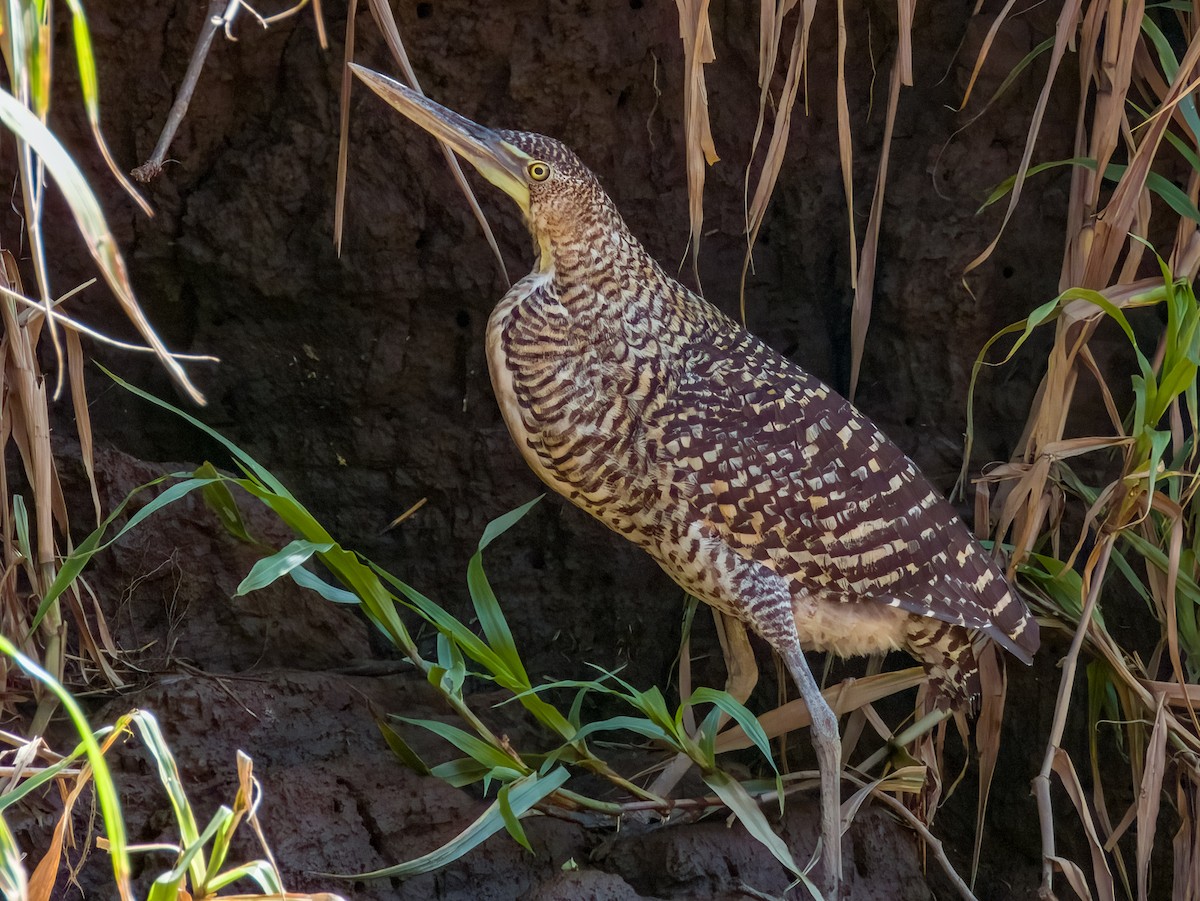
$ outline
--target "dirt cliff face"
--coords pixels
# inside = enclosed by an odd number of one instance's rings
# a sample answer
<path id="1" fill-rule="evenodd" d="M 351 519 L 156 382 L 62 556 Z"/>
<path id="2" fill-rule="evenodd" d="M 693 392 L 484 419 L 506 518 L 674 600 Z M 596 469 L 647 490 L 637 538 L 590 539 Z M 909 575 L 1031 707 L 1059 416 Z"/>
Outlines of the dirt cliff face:
<path id="1" fill-rule="evenodd" d="M 261 31 L 244 15 L 236 44 L 217 40 L 166 169 L 145 192 L 157 215 L 148 220 L 114 190 L 105 197 L 143 305 L 173 349 L 219 355 L 221 365 L 192 369 L 210 403 L 201 415 L 278 475 L 346 547 L 356 548 L 460 614 L 468 610 L 463 570 L 487 521 L 544 491 L 515 452 L 497 410 L 486 371 L 482 329 L 506 283 L 432 141 L 359 86 L 353 92 L 345 239 L 339 256 L 332 239 L 344 3 L 323 3 L 332 49 L 322 52 L 309 11 Z M 970 364 L 987 337 L 1056 291 L 1058 221 L 1065 204 L 1056 182 L 1028 198 L 995 257 L 962 287 L 962 268 L 993 237 L 999 217 L 974 215 L 988 188 L 1016 171 L 1037 81 L 1023 80 L 971 127 L 955 112 L 986 25 L 967 21 L 967 6 L 919 7 L 914 88 L 904 89 L 895 128 L 871 326 L 857 402 L 946 490 L 958 469 Z M 636 0 L 515 0 L 501 4 L 431 0 L 399 4 L 398 23 L 425 92 L 480 123 L 542 132 L 564 140 L 598 173 L 634 231 L 664 263 L 684 259 L 688 228 L 682 118 L 683 59 L 674 5 Z M 531 671 L 565 678 L 619 665 L 634 684 L 667 683 L 677 649 L 682 597 L 648 558 L 553 496 L 488 552 L 487 566 Z M 850 253 L 836 130 L 834 16 L 820 15 L 812 37 L 805 114 L 795 116 L 788 158 L 755 252 L 746 294 L 749 326 L 776 348 L 842 390 L 849 371 Z M 280 676 L 285 665 L 316 672 L 375 653 L 359 621 L 311 613 L 312 635 L 240 625 L 228 590 L 245 572 L 219 576 L 197 558 L 181 575 L 220 613 L 170 621 L 187 658 L 201 669 L 257 671 L 295 701 L 285 715 L 294 732 L 341 733 L 378 747 L 357 690 L 402 706 L 418 688 L 355 688 L 334 675 Z M 118 159 L 131 168 L 150 156 L 202 22 L 203 4 L 149 0 L 89 5 L 101 77 L 104 126 Z M 718 60 L 707 68 L 713 130 L 721 162 L 709 170 L 699 280 L 708 299 L 735 315 L 744 246 L 744 172 L 757 112 L 758 27 L 750 4 L 715 2 L 711 13 Z M 881 147 L 895 9 L 869 2 L 854 12 L 846 68 L 856 156 L 854 226 L 862 240 Z M 265 777 L 281 793 L 273 832 L 299 854 L 296 870 L 361 870 L 411 856 L 406 842 L 379 836 L 429 831 L 429 821 L 389 812 L 394 821 L 364 829 L 376 857 L 322 858 L 351 826 L 316 841 L 294 785 L 307 779 L 303 753 L 283 755 L 259 718 L 253 734 L 262 754 L 298 778 Z M 91 386 L 97 437 L 142 460 L 224 460 L 189 427 L 144 405 L 95 375 Z M 984 383 L 979 399 L 976 465 L 1011 452 L 1036 375 L 1028 368 Z M 242 731 L 215 714 L 225 696 L 158 682 L 132 703 L 201 710 L 210 746 L 200 767 L 212 783 Z M 532 264 L 527 234 L 508 201 L 472 175 L 514 281 Z M 453 886 L 488 877 L 489 860 L 521 868 L 521 854 L 509 847 L 414 887 L 388 889 L 376 897 L 483 897 Z M 984 98 L 1043 35 L 1036 17 L 1006 25 L 975 95 Z M 606 897 L 680 896 L 690 883 L 637 871 L 662 868 L 639 851 Z M 464 796 L 395 769 L 395 786 L 449 824 Z M 540 876 L 493 897 L 513 897 L 576 877 L 547 877 L 584 842 L 580 835 L 553 833 Z M 104 363 L 160 395 L 172 396 L 164 376 L 141 360 L 100 350 Z M 382 71 L 395 71 L 367 13 L 358 15 L 357 60 Z M 704 617 L 697 618 L 701 673 L 720 679 L 719 653 Z M 247 639 L 244 652 L 206 660 L 207 638 L 224 627 Z M 1052 108 L 1046 153 L 1068 156 L 1070 114 Z M 58 122 L 100 183 L 106 183 L 79 122 Z M 113 305 L 96 287 L 81 306 L 92 321 L 116 323 Z M 160 561 L 127 555 L 130 572 L 111 572 L 114 592 Z M 378 805 L 386 788 L 356 785 L 347 792 Z M 82 266 L 82 251 L 64 254 L 64 287 Z M 186 632 L 197 619 L 218 630 L 189 643 Z M 184 715 L 173 727 L 188 747 L 198 740 Z M 1023 800 L 1029 774 L 1019 761 L 1011 775 Z M 386 525 L 422 498 L 425 506 L 393 530 Z M 378 819 L 334 806 L 318 817 Z M 269 700 L 256 688 L 242 702 L 257 713 Z M 356 780 L 351 769 L 320 777 L 346 787 Z M 774 873 L 767 859 L 746 866 Z"/>

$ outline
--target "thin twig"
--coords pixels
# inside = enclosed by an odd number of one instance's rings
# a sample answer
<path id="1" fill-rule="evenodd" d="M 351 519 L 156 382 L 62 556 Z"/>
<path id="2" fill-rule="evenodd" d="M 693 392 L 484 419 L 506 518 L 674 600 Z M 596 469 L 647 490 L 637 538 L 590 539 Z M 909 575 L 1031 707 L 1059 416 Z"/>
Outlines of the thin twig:
<path id="1" fill-rule="evenodd" d="M 225 0 L 210 0 L 205 22 L 194 50 L 186 73 L 156 146 L 150 158 L 130 173 L 133 178 L 142 183 L 149 183 L 161 173 L 167 152 L 186 113 L 213 40 L 221 26 Z"/>
<path id="2" fill-rule="evenodd" d="M 896 813 L 901 819 L 915 831 L 930 850 L 948 878 L 966 901 L 978 901 L 967 884 L 959 875 L 950 862 L 941 843 L 917 816 L 894 797 L 884 792 L 878 790 L 872 793 Z"/>

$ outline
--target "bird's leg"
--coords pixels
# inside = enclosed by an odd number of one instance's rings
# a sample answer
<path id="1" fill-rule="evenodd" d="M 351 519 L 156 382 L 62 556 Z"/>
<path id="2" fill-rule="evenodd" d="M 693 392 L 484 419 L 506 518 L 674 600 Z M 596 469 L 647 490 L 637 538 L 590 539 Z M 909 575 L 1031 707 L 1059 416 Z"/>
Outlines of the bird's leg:
<path id="1" fill-rule="evenodd" d="M 825 874 L 825 883 L 831 899 L 839 898 L 841 871 L 840 792 L 841 764 L 841 745 L 836 717 L 821 693 L 793 630 L 790 642 L 774 641 L 775 648 L 781 655 L 810 713 L 812 741 L 817 756 L 821 785 L 821 816 L 822 862 Z"/>
<path id="2" fill-rule="evenodd" d="M 712 611 L 727 670 L 727 675 L 724 690 L 741 704 L 745 703 L 757 683 L 759 672 L 745 626 L 737 618 L 719 612 L 714 607 Z M 670 793 L 692 765 L 692 759 L 681 752 L 673 758 L 649 788 L 650 792 L 663 797 Z M 723 712 L 717 725 L 718 732 L 728 718 Z"/>

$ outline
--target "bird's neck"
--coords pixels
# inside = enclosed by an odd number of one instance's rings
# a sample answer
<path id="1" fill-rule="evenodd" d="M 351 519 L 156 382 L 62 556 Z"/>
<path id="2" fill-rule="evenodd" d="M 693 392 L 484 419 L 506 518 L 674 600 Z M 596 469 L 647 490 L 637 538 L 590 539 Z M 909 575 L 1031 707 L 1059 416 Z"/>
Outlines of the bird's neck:
<path id="1" fill-rule="evenodd" d="M 637 285 L 645 283 L 650 272 L 658 270 L 657 264 L 631 232 L 615 209 L 605 209 L 583 221 L 574 220 L 568 229 L 556 230 L 552 223 L 534 233 L 539 257 L 537 270 L 551 281 L 557 291 L 559 303 L 568 309 L 575 320 L 594 320 L 599 328 L 631 313 L 630 307 L 648 304 L 655 299 L 654 293 L 636 290 Z"/>

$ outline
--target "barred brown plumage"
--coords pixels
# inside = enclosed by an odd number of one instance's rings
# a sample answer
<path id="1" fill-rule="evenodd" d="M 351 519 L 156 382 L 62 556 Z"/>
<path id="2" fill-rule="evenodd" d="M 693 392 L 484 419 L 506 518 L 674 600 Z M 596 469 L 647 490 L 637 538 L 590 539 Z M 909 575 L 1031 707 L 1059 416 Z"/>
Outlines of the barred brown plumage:
<path id="1" fill-rule="evenodd" d="M 969 707 L 980 691 L 976 648 L 993 640 L 1027 663 L 1038 646 L 1038 626 L 992 559 L 907 457 L 852 405 L 669 276 L 633 236 L 596 178 L 563 144 L 540 135 L 485 129 L 374 72 L 354 67 L 357 75 L 401 112 L 449 145 L 521 205 L 539 256 L 534 271 L 513 286 L 491 314 L 487 331 L 488 368 L 507 425 L 525 461 L 553 489 L 647 551 L 679 585 L 703 601 L 742 620 L 780 652 L 809 707 L 822 776 L 823 856 L 827 878 L 835 887 L 841 870 L 837 820 L 840 753 L 836 720 L 817 688 L 801 647 L 851 656 L 903 648 L 925 664 L 941 707 Z"/>

